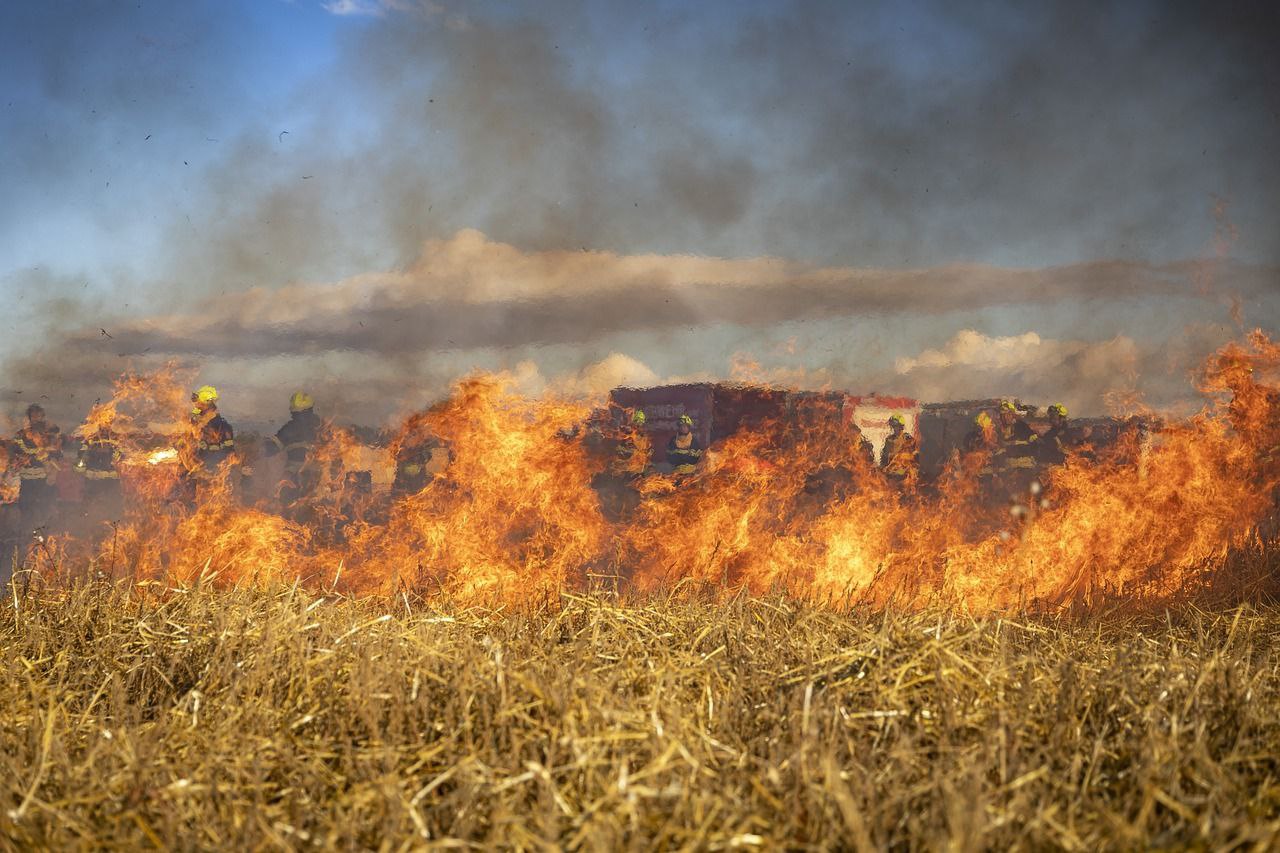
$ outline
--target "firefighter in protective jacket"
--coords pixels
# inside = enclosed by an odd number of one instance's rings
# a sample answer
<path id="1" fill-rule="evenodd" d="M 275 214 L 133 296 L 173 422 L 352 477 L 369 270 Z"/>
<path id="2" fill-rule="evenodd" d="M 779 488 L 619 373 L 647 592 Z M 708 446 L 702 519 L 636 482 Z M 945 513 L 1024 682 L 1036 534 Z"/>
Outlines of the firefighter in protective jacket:
<path id="1" fill-rule="evenodd" d="M 279 490 L 282 504 L 288 505 L 311 494 L 319 484 L 321 472 L 311 463 L 315 449 L 322 437 L 323 423 L 314 410 L 314 401 L 309 394 L 299 391 L 292 395 L 289 402 L 290 420 L 279 429 L 266 445 L 266 455 L 270 457 L 282 452 L 285 454 L 285 471 L 286 481 Z"/>
<path id="2" fill-rule="evenodd" d="M 205 385 L 192 395 L 193 408 L 191 412 L 191 420 L 196 436 L 196 458 L 200 469 L 192 474 L 208 476 L 216 472 L 222 464 L 234 456 L 235 445 L 233 428 L 217 409 L 218 391 L 212 386 Z"/>
<path id="3" fill-rule="evenodd" d="M 905 431 L 906 419 L 900 414 L 894 414 L 889 420 L 890 434 L 886 439 L 881 451 L 880 464 L 885 476 L 892 482 L 898 484 L 904 483 L 914 477 L 918 464 L 918 444 L 915 437 Z"/>
<path id="4" fill-rule="evenodd" d="M 25 426 L 17 432 L 15 439 L 16 461 L 20 483 L 18 506 L 23 525 L 29 530 L 44 526 L 49 520 L 55 496 L 54 481 L 61 467 L 63 438 L 58 427 L 48 422 L 43 408 L 36 403 L 27 408 Z"/>
<path id="5" fill-rule="evenodd" d="M 1013 402 L 1006 400 L 1001 402 L 996 427 L 997 448 L 993 460 L 994 473 L 999 487 L 1011 502 L 1022 503 L 1028 494 L 1039 487 L 1032 484 L 1038 483 L 1037 459 L 1038 453 L 1038 435 L 1020 414 Z"/>
<path id="6" fill-rule="evenodd" d="M 1069 445 L 1068 432 L 1068 413 L 1064 404 L 1056 403 L 1047 408 L 1050 427 L 1037 441 L 1037 454 L 1039 463 L 1043 466 L 1061 465 L 1065 461 L 1067 449 Z"/>
<path id="7" fill-rule="evenodd" d="M 395 458 L 395 473 L 391 491 L 393 496 L 401 496 L 415 494 L 423 490 L 434 478 L 432 467 L 437 449 L 448 449 L 443 441 L 434 434 L 427 433 L 407 439 L 400 447 Z M 449 451 L 449 459 L 452 460 L 453 454 Z"/>
<path id="8" fill-rule="evenodd" d="M 109 409 L 105 409 L 80 429 L 81 443 L 75 468 L 85 478 L 84 489 L 84 502 L 86 514 L 101 518 L 112 518 L 120 514 L 122 499 L 119 466 L 123 455 L 119 436 L 114 428 L 114 413 Z"/>
<path id="9" fill-rule="evenodd" d="M 703 455 L 703 449 L 697 437 L 693 432 L 693 419 L 687 414 L 682 414 L 679 419 L 677 427 L 677 433 L 668 441 L 667 454 L 667 460 L 674 468 L 676 474 L 685 474 L 692 473 Z"/>
<path id="10" fill-rule="evenodd" d="M 624 423 L 613 431 L 611 438 L 613 449 L 609 470 L 610 475 L 620 478 L 627 479 L 640 476 L 645 472 L 649 461 L 649 444 L 645 430 L 647 419 L 644 411 L 636 410 L 628 418 L 624 418 Z"/>

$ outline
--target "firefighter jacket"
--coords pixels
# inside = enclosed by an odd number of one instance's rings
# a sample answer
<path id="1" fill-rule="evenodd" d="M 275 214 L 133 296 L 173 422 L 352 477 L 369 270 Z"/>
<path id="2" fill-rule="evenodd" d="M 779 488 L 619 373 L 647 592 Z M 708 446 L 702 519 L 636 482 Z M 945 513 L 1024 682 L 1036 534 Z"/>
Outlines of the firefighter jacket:
<path id="1" fill-rule="evenodd" d="M 429 439 L 420 443 L 402 447 L 396 458 L 396 468 L 392 491 L 396 494 L 415 494 L 425 488 L 434 476 L 428 467 L 432 461 L 434 448 L 439 446 L 438 440 Z"/>
<path id="2" fill-rule="evenodd" d="M 272 452 L 284 452 L 286 456 L 285 471 L 291 474 L 297 474 L 306 464 L 320 439 L 324 422 L 313 411 L 309 409 L 305 411 L 292 413 L 290 420 L 273 436 L 269 447 Z"/>
<path id="3" fill-rule="evenodd" d="M 625 426 L 609 437 L 614 449 L 609 468 L 610 472 L 617 475 L 643 474 L 649 464 L 650 446 L 647 435 L 631 426 Z"/>
<path id="4" fill-rule="evenodd" d="M 997 470 L 1001 472 L 1019 469 L 1032 469 L 1036 468 L 1037 435 L 1023 419 L 1016 419 L 1009 427 L 997 425 L 998 448 L 994 462 Z"/>
<path id="5" fill-rule="evenodd" d="M 45 424 L 37 427 L 29 426 L 18 431 L 15 441 L 18 473 L 21 480 L 46 480 L 51 471 L 57 470 L 62 459 L 62 436 L 58 427 L 51 424 Z"/>
<path id="6" fill-rule="evenodd" d="M 692 432 L 685 435 L 676 434 L 669 440 L 667 448 L 667 458 L 669 463 L 676 467 L 677 471 L 688 472 L 700 461 L 703 451 L 696 436 Z"/>
<path id="7" fill-rule="evenodd" d="M 211 471 L 217 469 L 221 464 L 232 456 L 235 446 L 233 429 L 214 407 L 203 415 L 192 418 L 198 427 L 197 450 L 197 457 L 204 469 Z"/>
<path id="8" fill-rule="evenodd" d="M 963 442 L 963 449 L 965 454 L 984 454 L 985 462 L 977 472 L 978 476 L 983 477 L 990 476 L 993 472 L 994 459 L 992 458 L 995 447 L 985 430 L 979 427 L 975 427 L 966 436 Z"/>
<path id="9" fill-rule="evenodd" d="M 76 467 L 88 480 L 99 480 L 118 479 L 119 475 L 117 466 L 122 457 L 120 443 L 115 433 L 108 429 L 101 429 L 96 434 L 84 438 L 79 451 Z"/>
<path id="10" fill-rule="evenodd" d="M 1059 465 L 1065 462 L 1068 443 L 1068 436 L 1066 427 L 1061 425 L 1054 425 L 1035 441 L 1038 461 L 1041 465 L 1050 466 Z"/>
<path id="11" fill-rule="evenodd" d="M 911 472 L 915 470 L 918 459 L 918 446 L 915 437 L 905 432 L 891 433 L 887 438 L 882 448 L 880 462 L 882 468 L 887 475 L 897 478 L 905 478 Z"/>

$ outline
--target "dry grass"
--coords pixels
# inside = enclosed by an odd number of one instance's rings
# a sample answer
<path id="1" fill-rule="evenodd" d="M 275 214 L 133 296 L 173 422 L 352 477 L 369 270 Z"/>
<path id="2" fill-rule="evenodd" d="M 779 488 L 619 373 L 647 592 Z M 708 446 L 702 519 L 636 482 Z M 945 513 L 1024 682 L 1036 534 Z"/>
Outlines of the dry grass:
<path id="1" fill-rule="evenodd" d="M 836 615 L 782 600 L 658 601 L 622 607 L 603 597 L 571 597 L 537 614 L 429 610 L 407 599 L 353 601 L 301 591 L 136 590 L 93 583 L 64 590 L 30 590 L 8 603 L 0 620 L 0 836 L 16 847 L 401 849 L 436 844 L 604 849 L 766 847 L 1134 848 L 1151 846 L 1262 849 L 1280 846 L 1280 610 L 1245 607 L 1138 615 L 974 620 L 953 614 Z"/>

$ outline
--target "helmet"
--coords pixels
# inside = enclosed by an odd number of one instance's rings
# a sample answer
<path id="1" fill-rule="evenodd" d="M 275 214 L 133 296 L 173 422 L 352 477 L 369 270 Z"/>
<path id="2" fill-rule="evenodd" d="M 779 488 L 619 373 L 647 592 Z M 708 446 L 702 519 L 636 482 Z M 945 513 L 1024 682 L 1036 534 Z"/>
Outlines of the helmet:
<path id="1" fill-rule="evenodd" d="M 894 414 L 889 419 L 889 424 L 904 427 L 906 423 L 903 415 L 899 414 Z"/>
<path id="2" fill-rule="evenodd" d="M 975 417 L 974 422 L 975 426 L 985 429 L 993 425 L 991 418 L 986 411 L 982 411 Z"/>
<path id="3" fill-rule="evenodd" d="M 632 414 L 631 421 L 632 425 L 637 426 L 645 426 L 647 419 L 645 413 L 641 410 L 637 410 Z"/>
<path id="4" fill-rule="evenodd" d="M 1001 400 L 1000 407 L 1001 411 L 1004 412 L 1017 413 L 1017 409 L 1012 400 Z"/>
<path id="5" fill-rule="evenodd" d="M 1047 412 L 1051 415 L 1057 415 L 1064 418 L 1068 417 L 1068 409 L 1061 403 L 1057 403 L 1050 405 Z"/>
<path id="6" fill-rule="evenodd" d="M 682 414 L 679 418 L 679 423 L 685 425 L 692 426 L 693 422 L 692 418 L 687 414 Z"/>
<path id="7" fill-rule="evenodd" d="M 311 410 L 314 405 L 314 400 L 310 395 L 302 391 L 297 391 L 290 396 L 289 407 L 290 411 L 296 413 Z"/>
<path id="8" fill-rule="evenodd" d="M 218 392 L 212 385 L 205 385 L 196 391 L 193 401 L 206 404 L 215 403 L 218 399 Z"/>

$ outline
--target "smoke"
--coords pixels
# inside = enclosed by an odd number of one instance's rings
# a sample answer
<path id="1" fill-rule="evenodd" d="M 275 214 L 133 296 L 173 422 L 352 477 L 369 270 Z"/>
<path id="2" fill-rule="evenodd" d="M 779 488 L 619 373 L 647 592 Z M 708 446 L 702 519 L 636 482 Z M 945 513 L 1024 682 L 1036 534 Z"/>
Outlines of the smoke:
<path id="1" fill-rule="evenodd" d="M 205 369 L 205 376 L 236 389 L 232 410 L 248 415 L 277 409 L 284 389 L 303 385 L 352 418 L 376 421 L 444 392 L 452 379 L 478 366 L 501 370 L 521 360 L 547 367 L 546 350 L 558 350 L 556 380 L 536 379 L 563 394 L 599 394 L 612 385 L 656 382 L 660 373 L 617 352 L 593 367 L 599 346 L 617 346 L 620 336 L 655 342 L 697 328 L 732 329 L 742 355 L 724 363 L 703 345 L 675 364 L 675 375 L 762 381 L 811 387 L 879 388 L 930 399 L 1007 394 L 1062 396 L 1078 410 L 1098 410 L 1106 393 L 1134 387 L 1139 375 L 1152 374 L 1153 401 L 1162 404 L 1187 397 L 1192 358 L 1203 358 L 1221 339 L 1192 341 L 1176 358 L 1128 335 L 1105 343 L 1041 339 L 1036 333 L 1003 339 L 965 330 L 938 349 L 899 358 L 894 371 L 840 357 L 820 366 L 806 347 L 797 355 L 794 340 L 779 357 L 753 351 L 749 341 L 786 322 L 824 325 L 882 315 L 942 330 L 957 311 L 1035 307 L 1060 310 L 1066 304 L 1113 306 L 1120 300 L 1187 300 L 1203 305 L 1195 263 L 1158 265 L 1113 261 L 1037 270 L 968 265 L 902 270 L 820 267 L 777 258 L 738 259 L 555 250 L 525 251 L 470 230 L 425 245 L 421 257 L 404 269 L 361 274 L 338 282 L 255 289 L 205 300 L 186 312 L 112 318 L 107 327 L 50 328 L 57 356 L 41 351 L 10 361 L 8 398 L 17 402 L 54 389 L 70 411 L 103 394 L 120 371 L 172 361 Z M 1277 271 L 1235 264 L 1218 269 L 1218 281 L 1255 300 L 1265 298 Z"/>
<path id="2" fill-rule="evenodd" d="M 1211 194 L 1231 198 L 1234 258 L 1215 258 L 1215 292 L 1239 295 L 1253 313 L 1275 312 L 1280 225 L 1280 67 L 1273 5 L 1142 4 L 1081 15 L 1077 4 L 900 7 L 812 2 L 737 13 L 556 3 L 531 16 L 512 9 L 390 0 L 341 0 L 326 5 L 342 22 L 335 59 L 285 89 L 244 69 L 276 48 L 212 6 L 185 17 L 167 5 L 142 3 L 138 11 L 53 3 L 23 8 L 16 66 L 29 83 L 0 121 L 10 155 L 0 178 L 13 191 L 0 222 L 17 243 L 57 245 L 84 232 L 113 247 L 110 257 L 74 256 L 59 268 L 7 273 L 5 290 L 60 299 L 29 310 L 8 331 L 25 349 L 5 363 L 2 401 L 97 397 L 120 369 L 176 357 L 243 386 L 244 400 L 267 405 L 276 386 L 305 382 L 357 412 L 414 402 L 474 366 L 504 367 L 549 347 L 578 349 L 574 365 L 543 369 L 573 377 L 613 349 L 617 334 L 646 335 L 654 348 L 679 331 L 721 324 L 751 332 L 787 322 L 891 315 L 937 343 L 957 333 L 955 312 L 1041 305 L 1048 316 L 1080 318 L 1081 341 L 1047 338 L 1019 352 L 1058 368 L 981 365 L 942 345 L 950 366 L 822 365 L 824 382 L 884 380 L 934 395 L 1041 382 L 1090 406 L 1101 390 L 1180 363 L 1141 321 L 1115 341 L 1088 341 L 1093 316 L 1183 296 L 1187 323 L 1203 319 L 1207 300 L 1197 298 L 1194 252 L 1205 245 Z M 727 367 L 686 364 L 679 372 L 701 376 Z"/>
<path id="3" fill-rule="evenodd" d="M 1138 344 L 1127 336 L 1100 342 L 1048 340 L 1033 332 L 1011 337 L 994 337 L 963 329 L 939 349 L 926 350 L 913 358 L 899 358 L 894 368 L 903 387 L 922 400 L 977 399 L 1013 395 L 1037 402 L 1047 393 L 1073 411 L 1095 413 L 1103 410 L 1107 396 L 1134 391 L 1142 358 Z M 1183 396 L 1190 390 L 1184 383 Z"/>
<path id="4" fill-rule="evenodd" d="M 495 347 L 588 343 L 620 331 L 659 331 L 695 324 L 726 323 L 759 328 L 797 319 L 882 314 L 909 314 L 919 317 L 1005 305 L 1055 305 L 1137 298 L 1196 297 L 1195 264 L 1154 265 L 1114 260 L 1037 270 L 1001 268 L 974 264 L 903 270 L 813 266 L 777 258 L 736 259 L 554 250 L 526 252 L 469 229 L 443 241 L 428 241 L 419 259 L 404 270 L 360 275 L 332 284 L 249 289 L 234 296 L 209 298 L 187 313 L 138 317 L 114 326 L 113 346 L 125 356 L 149 352 L 204 358 L 262 357 L 331 351 L 358 351 L 388 356 Z M 1236 266 L 1228 276 L 1233 290 L 1255 300 L 1280 280 L 1280 269 Z M 91 328 L 73 340 L 73 347 L 99 349 L 103 341 Z"/>
<path id="5" fill-rule="evenodd" d="M 1017 397 L 1040 405 L 1061 401 L 1074 413 L 1088 415 L 1129 413 L 1115 410 L 1116 400 L 1176 415 L 1187 415 L 1204 404 L 1195 392 L 1192 376 L 1208 356 L 1232 338 L 1228 327 L 1204 325 L 1188 328 L 1184 337 L 1161 343 L 1142 343 L 1125 336 L 1103 341 L 1060 340 L 1043 337 L 1033 330 L 1017 336 L 989 336 L 973 330 L 961 330 L 940 347 L 896 360 L 893 377 L 884 380 L 894 390 L 926 401 Z"/>

